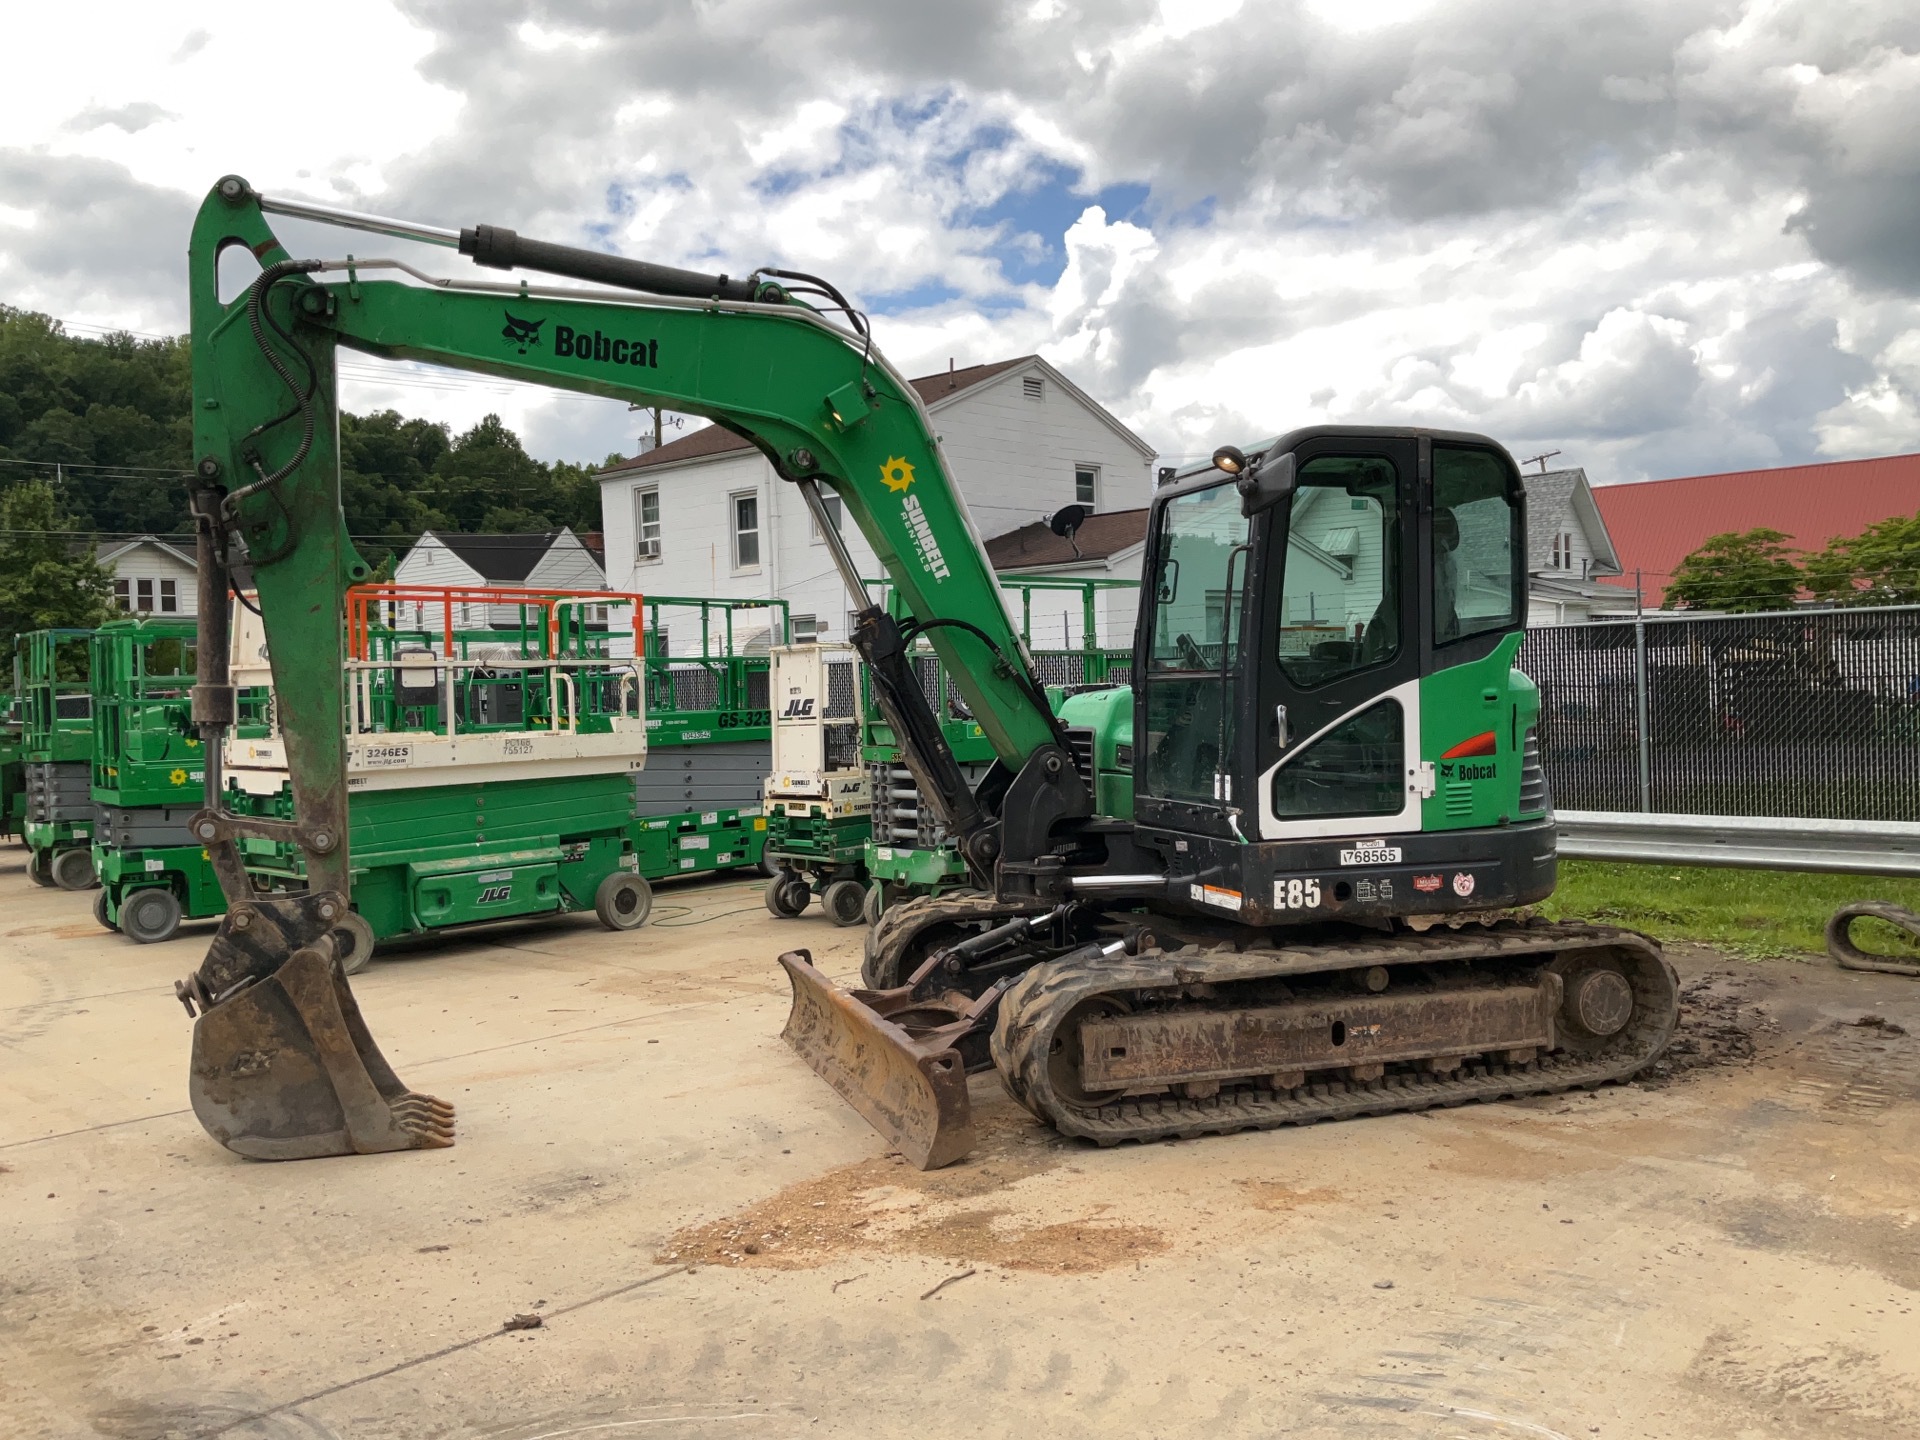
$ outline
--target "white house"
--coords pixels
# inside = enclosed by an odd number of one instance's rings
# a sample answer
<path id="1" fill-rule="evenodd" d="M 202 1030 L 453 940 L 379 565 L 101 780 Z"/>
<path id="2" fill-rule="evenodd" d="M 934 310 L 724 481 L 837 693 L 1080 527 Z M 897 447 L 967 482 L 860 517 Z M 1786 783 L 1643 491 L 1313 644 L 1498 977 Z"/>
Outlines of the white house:
<path id="1" fill-rule="evenodd" d="M 136 614 L 187 617 L 197 614 L 197 563 L 193 554 L 149 534 L 101 547 L 94 558 L 113 573 L 115 601 L 121 610 Z"/>
<path id="2" fill-rule="evenodd" d="M 1095 643 L 1102 648 L 1129 648 L 1137 620 L 1147 513 L 1144 507 L 1094 513 L 1068 536 L 1056 535 L 1046 521 L 1036 521 L 986 541 L 990 562 L 1004 580 L 1068 579 L 1100 582 L 1094 604 L 1096 623 Z M 1009 603 L 1017 619 L 1025 622 L 1033 648 L 1080 648 L 1085 638 L 1084 611 L 1080 596 L 1075 592 L 1035 589 Z"/>
<path id="3" fill-rule="evenodd" d="M 785 599 L 797 638 L 846 639 L 852 604 L 800 495 L 745 440 L 712 425 L 600 472 L 608 576 L 613 588 L 665 596 Z M 994 536 L 1028 525 L 1076 502 L 1098 511 L 1139 507 L 1151 491 L 1153 449 L 1043 359 L 1026 357 L 935 374 L 912 382 L 926 405 L 943 452 L 981 536 Z M 872 550 L 850 525 L 845 539 L 864 576 L 881 574 Z M 667 643 L 679 654 L 698 641 L 670 634 Z"/>
<path id="4" fill-rule="evenodd" d="M 426 531 L 396 565 L 393 577 L 396 584 L 438 587 L 519 587 L 562 590 L 595 590 L 607 588 L 604 572 L 588 546 L 566 526 L 553 532 L 516 534 L 467 533 Z M 478 626 L 486 623 L 481 608 L 461 606 L 454 624 Z M 511 611 L 496 616 L 497 623 L 509 623 Z"/>
<path id="5" fill-rule="evenodd" d="M 1597 584 L 1597 577 L 1622 575 L 1622 565 L 1583 468 L 1576 467 L 1525 476 L 1528 511 L 1529 626 L 1584 622 L 1590 619 L 1634 613 L 1633 595 L 1617 586 Z"/>

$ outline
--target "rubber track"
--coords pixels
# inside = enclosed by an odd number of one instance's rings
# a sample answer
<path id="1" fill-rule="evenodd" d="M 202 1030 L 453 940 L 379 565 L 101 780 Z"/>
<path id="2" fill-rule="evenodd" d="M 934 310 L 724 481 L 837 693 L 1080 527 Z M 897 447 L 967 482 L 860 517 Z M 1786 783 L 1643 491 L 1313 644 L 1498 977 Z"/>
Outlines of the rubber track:
<path id="1" fill-rule="evenodd" d="M 1315 951 L 1305 946 L 1267 952 L 1271 968 L 1260 966 L 1261 953 L 1230 950 L 1162 952 L 1092 964 L 1055 961 L 1034 966 L 1002 999 L 991 1045 L 996 1067 L 1016 1101 L 1063 1133 L 1110 1145 L 1354 1118 L 1584 1088 L 1629 1078 L 1664 1050 L 1678 1019 L 1678 980 L 1655 942 L 1635 932 L 1590 925 L 1536 925 L 1491 928 L 1486 934 L 1413 935 L 1320 947 L 1320 972 L 1364 966 L 1572 953 L 1615 948 L 1637 961 L 1628 977 L 1635 991 L 1635 1015 L 1626 1028 L 1587 1057 L 1563 1049 L 1523 1066 L 1468 1064 L 1449 1075 L 1400 1071 L 1368 1084 L 1331 1080 L 1280 1093 L 1242 1084 L 1197 1101 L 1170 1093 L 1121 1099 L 1099 1108 L 1083 1108 L 1056 1097 L 1046 1064 L 1055 1031 L 1077 1005 L 1100 994 L 1175 987 L 1215 978 L 1228 983 L 1270 975 L 1311 974 Z"/>
<path id="2" fill-rule="evenodd" d="M 900 957 L 920 932 L 938 923 L 985 922 L 1036 913 L 1034 903 L 1004 903 L 983 892 L 959 889 L 937 897 L 916 897 L 888 909 L 868 933 L 863 952 L 862 982 L 868 989 L 889 989 L 904 983 L 907 975 L 895 973 Z"/>

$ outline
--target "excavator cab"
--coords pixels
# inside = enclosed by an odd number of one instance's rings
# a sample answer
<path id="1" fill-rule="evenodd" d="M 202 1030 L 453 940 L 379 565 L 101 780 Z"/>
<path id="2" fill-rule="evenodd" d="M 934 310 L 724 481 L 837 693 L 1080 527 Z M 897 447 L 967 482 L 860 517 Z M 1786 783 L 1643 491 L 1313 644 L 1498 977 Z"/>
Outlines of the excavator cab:
<path id="1" fill-rule="evenodd" d="M 1506 451 L 1478 436 L 1398 430 L 1320 427 L 1283 436 L 1247 459 L 1178 476 L 1155 497 L 1136 657 L 1136 840 L 1172 873 L 1196 873 L 1185 904 L 1252 924 L 1384 917 L 1528 903 L 1550 894 L 1554 881 L 1552 822 L 1530 750 L 1538 695 L 1513 664 L 1525 622 L 1524 488 Z"/>

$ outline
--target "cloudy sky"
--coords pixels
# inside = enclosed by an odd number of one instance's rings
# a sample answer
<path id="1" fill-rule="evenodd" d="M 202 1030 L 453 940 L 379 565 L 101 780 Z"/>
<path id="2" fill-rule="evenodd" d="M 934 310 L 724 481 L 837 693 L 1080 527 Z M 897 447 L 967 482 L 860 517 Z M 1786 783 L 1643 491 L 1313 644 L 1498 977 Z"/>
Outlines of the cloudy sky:
<path id="1" fill-rule="evenodd" d="M 1315 421 L 1428 423 L 1490 432 L 1523 457 L 1553 450 L 1604 482 L 1920 449 L 1920 13 L 1914 0 L 939 0 L 338 0 L 319 11 L 236 0 L 23 7 L 9 18 L 10 81 L 0 89 L 0 299 L 88 325 L 163 334 L 184 328 L 184 237 L 199 194 L 230 170 L 265 189 L 452 226 L 485 222 L 650 259 L 738 273 L 762 263 L 826 274 L 874 314 L 879 344 L 910 374 L 1039 350 L 1172 458 Z M 461 424 L 497 409 L 546 457 L 588 459 L 632 446 L 636 420 L 621 405 L 352 360 L 348 407 L 391 406 Z M 370 254 L 366 236 L 294 248 Z M 468 271 L 458 256 L 427 251 L 435 268 Z"/>

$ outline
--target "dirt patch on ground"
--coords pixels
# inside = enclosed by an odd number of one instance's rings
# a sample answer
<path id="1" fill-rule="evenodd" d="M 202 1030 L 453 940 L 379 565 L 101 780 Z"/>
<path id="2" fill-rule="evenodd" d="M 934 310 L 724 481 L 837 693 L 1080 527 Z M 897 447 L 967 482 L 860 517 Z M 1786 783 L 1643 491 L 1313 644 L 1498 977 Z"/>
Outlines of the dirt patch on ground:
<path id="1" fill-rule="evenodd" d="M 855 1162 L 795 1184 L 731 1216 L 686 1227 L 672 1235 L 654 1258 L 661 1263 L 810 1269 L 849 1253 L 915 1255 L 996 1265 L 1008 1269 L 1064 1274 L 1091 1273 L 1159 1254 L 1169 1247 L 1160 1231 L 1101 1219 L 1105 1203 L 1083 1207 L 1079 1217 L 1039 1224 L 1021 1219 L 1012 1206 L 970 1203 L 1061 1166 L 1076 1151 L 1017 1112 L 981 1118 L 980 1145 L 969 1163 L 931 1172 L 916 1171 L 897 1155 Z"/>
<path id="2" fill-rule="evenodd" d="M 1333 1203 L 1341 1199 L 1340 1192 L 1326 1188 L 1302 1188 L 1275 1181 L 1255 1179 L 1241 1179 L 1234 1182 L 1241 1188 L 1246 1203 L 1255 1209 L 1277 1213 L 1285 1213 L 1310 1205 Z"/>
<path id="3" fill-rule="evenodd" d="M 1733 969 L 1716 969 L 1684 983 L 1680 993 L 1680 1018 L 1669 1049 L 1639 1073 L 1641 1084 L 1656 1089 L 1693 1071 L 1715 1067 L 1752 1065 L 1766 1039 L 1778 1032 L 1778 1025 L 1758 998 L 1767 989 L 1764 981 L 1756 972 Z"/>

